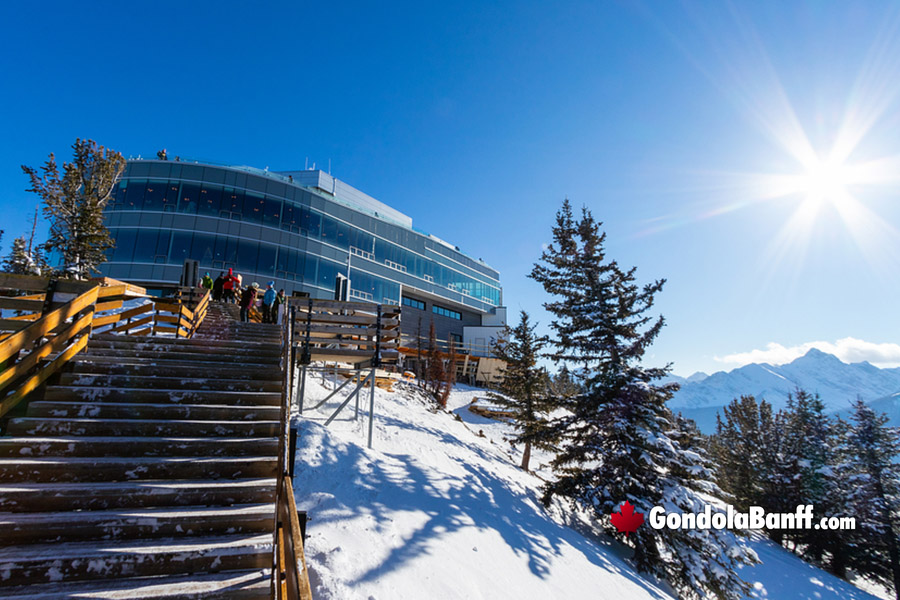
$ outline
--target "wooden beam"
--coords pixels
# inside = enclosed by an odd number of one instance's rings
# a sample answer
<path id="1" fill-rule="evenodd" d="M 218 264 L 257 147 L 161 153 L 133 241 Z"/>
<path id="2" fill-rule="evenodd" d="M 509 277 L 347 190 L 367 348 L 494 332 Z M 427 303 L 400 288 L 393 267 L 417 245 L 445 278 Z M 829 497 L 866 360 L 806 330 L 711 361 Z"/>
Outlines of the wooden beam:
<path id="1" fill-rule="evenodd" d="M 377 318 L 373 315 L 338 315 L 318 313 L 314 312 L 310 322 L 356 325 L 375 325 Z M 389 318 L 382 318 L 382 327 L 387 328 L 394 326 L 398 326 L 400 323 L 399 319 Z M 305 327 L 306 318 L 307 312 L 297 312 L 295 321 L 298 327 Z"/>
<path id="2" fill-rule="evenodd" d="M 12 319 L 0 319 L 0 330 L 17 332 L 23 330 L 32 324 L 32 321 Z"/>
<path id="3" fill-rule="evenodd" d="M 93 312 L 88 312 L 73 323 L 69 325 L 53 338 L 32 351 L 25 357 L 14 365 L 0 373 L 0 390 L 12 382 L 27 374 L 42 359 L 54 353 L 61 352 L 73 336 L 91 324 Z"/>
<path id="4" fill-rule="evenodd" d="M 0 273 L 0 289 L 7 289 L 29 291 L 45 292 L 50 279 L 42 277 L 25 275 L 19 275 L 8 273 Z"/>
<path id="5" fill-rule="evenodd" d="M 55 358 L 37 373 L 26 380 L 20 387 L 7 397 L 0 400 L 0 418 L 17 405 L 20 401 L 37 388 L 48 378 L 56 372 L 78 353 L 86 347 L 89 339 L 89 335 L 84 335 L 66 350 Z"/>
<path id="6" fill-rule="evenodd" d="M 92 289 L 72 300 L 62 307 L 51 312 L 30 324 L 25 328 L 0 342 L 0 362 L 4 361 L 27 345 L 44 336 L 55 329 L 69 318 L 75 316 L 88 306 L 96 303 L 98 287 Z"/>
<path id="7" fill-rule="evenodd" d="M 115 300 L 96 304 L 95 312 L 101 312 L 114 309 L 121 308 L 123 304 L 123 300 Z"/>

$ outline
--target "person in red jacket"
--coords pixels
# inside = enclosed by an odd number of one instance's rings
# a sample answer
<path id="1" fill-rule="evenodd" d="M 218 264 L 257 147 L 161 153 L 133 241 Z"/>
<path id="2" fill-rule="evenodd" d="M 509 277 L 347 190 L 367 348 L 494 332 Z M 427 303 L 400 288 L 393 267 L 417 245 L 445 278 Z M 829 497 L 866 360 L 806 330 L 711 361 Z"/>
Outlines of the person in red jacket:
<path id="1" fill-rule="evenodd" d="M 235 302 L 234 286 L 237 281 L 233 274 L 233 269 L 229 268 L 223 284 L 223 301 L 233 303 Z"/>

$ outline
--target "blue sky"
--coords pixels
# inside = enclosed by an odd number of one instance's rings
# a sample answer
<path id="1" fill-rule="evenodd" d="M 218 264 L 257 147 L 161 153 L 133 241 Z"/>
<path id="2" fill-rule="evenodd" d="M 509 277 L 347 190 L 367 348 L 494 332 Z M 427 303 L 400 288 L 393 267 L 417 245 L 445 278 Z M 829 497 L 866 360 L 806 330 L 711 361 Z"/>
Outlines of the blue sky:
<path id="1" fill-rule="evenodd" d="M 0 202 L 4 256 L 13 237 L 25 231 L 36 202 L 18 165 L 39 165 L 51 151 L 65 158 L 75 137 L 90 137 L 127 155 L 151 155 L 164 146 L 170 154 L 284 170 L 315 164 L 413 217 L 415 224 L 499 268 L 509 309 L 526 309 L 546 325 L 542 291 L 525 276 L 549 239 L 553 216 L 564 197 L 589 208 L 606 226 L 609 256 L 638 268 L 639 278 L 669 280 L 655 307 L 669 322 L 649 357 L 653 363 L 673 362 L 677 374 L 732 368 L 748 360 L 786 360 L 813 344 L 830 349 L 843 358 L 900 365 L 898 210 L 900 42 L 898 5 L 888 2 L 777 2 L 740 3 L 612 2 L 302 3 L 191 2 L 125 3 L 4 3 L 0 10 L 0 70 L 5 84 L 0 104 L 4 144 L 0 148 Z M 840 161 L 827 162 L 838 141 Z M 810 150 L 823 164 L 809 165 Z M 811 191 L 829 198 L 811 202 Z"/>

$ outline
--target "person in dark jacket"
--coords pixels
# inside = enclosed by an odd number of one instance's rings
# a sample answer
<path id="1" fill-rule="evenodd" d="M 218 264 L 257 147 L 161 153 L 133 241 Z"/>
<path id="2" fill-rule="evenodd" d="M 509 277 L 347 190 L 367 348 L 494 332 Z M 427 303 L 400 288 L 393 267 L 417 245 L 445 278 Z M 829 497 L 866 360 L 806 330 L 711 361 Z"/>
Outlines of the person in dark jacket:
<path id="1" fill-rule="evenodd" d="M 212 292 L 214 301 L 221 301 L 223 293 L 223 287 L 225 279 L 225 272 L 221 272 L 221 273 L 216 279 L 213 284 Z"/>
<path id="2" fill-rule="evenodd" d="M 259 286 L 255 281 L 252 285 L 245 289 L 241 296 L 240 303 L 240 318 L 242 322 L 249 322 L 249 309 L 255 302 Z"/>
<path id="3" fill-rule="evenodd" d="M 274 304 L 273 318 L 272 322 L 277 324 L 281 322 L 282 315 L 282 311 L 287 309 L 285 305 L 286 301 L 285 291 L 282 287 L 279 291 L 276 296 Z"/>

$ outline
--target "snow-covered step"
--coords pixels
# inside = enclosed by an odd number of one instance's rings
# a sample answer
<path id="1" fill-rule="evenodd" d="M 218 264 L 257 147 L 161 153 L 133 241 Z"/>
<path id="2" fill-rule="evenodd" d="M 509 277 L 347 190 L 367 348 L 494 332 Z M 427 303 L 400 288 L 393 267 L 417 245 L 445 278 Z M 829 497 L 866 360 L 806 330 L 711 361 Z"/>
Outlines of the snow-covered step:
<path id="1" fill-rule="evenodd" d="M 45 482 L 114 481 L 167 479 L 228 479 L 273 477 L 277 469 L 277 458 L 273 455 L 265 457 L 215 457 L 211 458 L 191 457 L 92 457 L 0 458 L 0 483 L 28 482 Z"/>
<path id="2" fill-rule="evenodd" d="M 136 538 L 171 537 L 179 535 L 222 535 L 272 532 L 274 527 L 274 506 L 270 504 L 255 504 L 214 507 L 183 507 L 127 508 L 92 511 L 36 512 L 29 513 L 17 512 L 0 513 L 0 537 L 5 545 L 18 545 L 67 540 L 102 540 Z"/>
<path id="3" fill-rule="evenodd" d="M 225 379 L 213 376 L 207 377 L 203 373 L 195 377 L 175 377 L 144 375 L 96 375 L 76 373 L 64 373 L 60 379 L 60 386 L 76 386 L 125 387 L 149 389 L 182 389 L 190 387 L 202 390 L 245 391 L 265 391 L 276 392 L 281 390 L 281 380 L 255 380 Z"/>
<path id="4" fill-rule="evenodd" d="M 165 338 L 152 338 L 121 336 L 110 334 L 97 334 L 90 342 L 91 347 L 101 347 L 137 350 L 192 352 L 241 352 L 247 354 L 275 355 L 280 351 L 280 342 L 273 341 L 277 338 L 272 336 L 272 341 L 260 341 L 236 339 L 232 340 L 219 340 L 203 338 L 183 339 Z"/>
<path id="5" fill-rule="evenodd" d="M 165 372 L 169 366 L 180 366 L 203 369 L 221 362 L 223 358 L 233 358 L 239 360 L 239 366 L 234 368 L 242 368 L 246 367 L 258 369 L 277 368 L 279 362 L 273 357 L 237 357 L 227 354 L 190 354 L 185 359 L 170 358 L 170 353 L 155 353 L 160 356 L 151 357 L 140 356 L 136 353 L 99 354 L 96 349 L 92 351 L 86 351 L 76 356 L 70 363 L 88 362 L 94 364 L 150 365 L 158 367 L 161 371 Z"/>
<path id="6" fill-rule="evenodd" d="M 202 457 L 222 456 L 241 457 L 277 454 L 278 438 L 216 438 L 134 437 L 85 437 L 0 437 L 0 457 L 96 457 L 100 456 L 107 457 L 187 457 L 191 456 Z"/>
<path id="7" fill-rule="evenodd" d="M 231 354 L 204 352 L 179 352 L 174 350 L 135 350 L 99 346 L 97 347 L 89 347 L 83 357 L 109 357 L 114 359 L 120 357 L 150 359 L 162 359 L 175 360 L 183 362 L 200 362 L 210 364 L 261 365 L 271 365 L 280 358 L 280 349 L 278 354 L 267 355 L 255 354 L 244 356 L 237 353 Z"/>
<path id="8" fill-rule="evenodd" d="M 66 599 L 123 600 L 206 600 L 227 598 L 231 600 L 266 600 L 270 599 L 271 570 L 263 569 L 224 571 L 217 573 L 200 573 L 178 577 L 147 577 L 110 580 L 55 583 L 13 588 L 0 588 L 0 597 L 4 600 L 62 600 Z"/>
<path id="9" fill-rule="evenodd" d="M 0 571 L 5 586 L 94 579 L 148 576 L 175 573 L 208 573 L 230 570 L 263 568 L 272 564 L 272 533 L 255 535 L 212 536 L 182 539 L 165 538 L 134 541 L 100 541 L 40 544 L 22 546 L 0 547 Z"/>
<path id="10" fill-rule="evenodd" d="M 80 399 L 92 402 L 128 403 L 132 402 L 156 404 L 206 404 L 248 406 L 271 406 L 280 405 L 281 399 L 280 391 L 227 390 L 198 390 L 187 387 L 175 387 L 168 389 L 113 387 L 102 385 L 59 385 L 48 388 L 44 396 L 44 401 L 74 401 Z"/>
<path id="11" fill-rule="evenodd" d="M 222 506 L 274 502 L 275 478 L 247 478 L 232 480 L 177 480 L 79 483 L 0 483 L 0 512 L 44 512 L 74 510 L 101 510 L 117 508 L 164 507 L 197 505 L 202 506 Z"/>
<path id="12" fill-rule="evenodd" d="M 187 378 L 193 377 L 250 380 L 280 380 L 280 370 L 277 365 L 271 365 L 264 367 L 256 367 L 243 364 L 223 366 L 215 363 L 210 365 L 187 364 L 176 361 L 169 361 L 165 364 L 153 363 L 138 363 L 126 360 L 103 362 L 93 361 L 89 357 L 75 359 L 70 365 L 69 372 L 80 374 L 128 375 L 143 376 L 162 374 L 168 377 L 176 377 Z"/>
<path id="13" fill-rule="evenodd" d="M 63 418 L 59 419 L 22 417 L 9 420 L 7 433 L 12 436 L 36 435 L 79 436 L 191 436 L 273 437 L 278 435 L 278 421 L 215 421 L 183 420 L 97 419 Z"/>
<path id="14" fill-rule="evenodd" d="M 154 403 L 88 402 L 82 401 L 69 402 L 57 401 L 36 401 L 29 404 L 28 417 L 74 417 L 106 419 L 130 418 L 135 419 L 163 419 L 168 418 L 177 420 L 188 419 L 233 421 L 238 420 L 252 421 L 263 420 L 274 420 L 280 418 L 280 406 L 237 406 L 217 404 L 204 405 L 194 404 Z"/>

